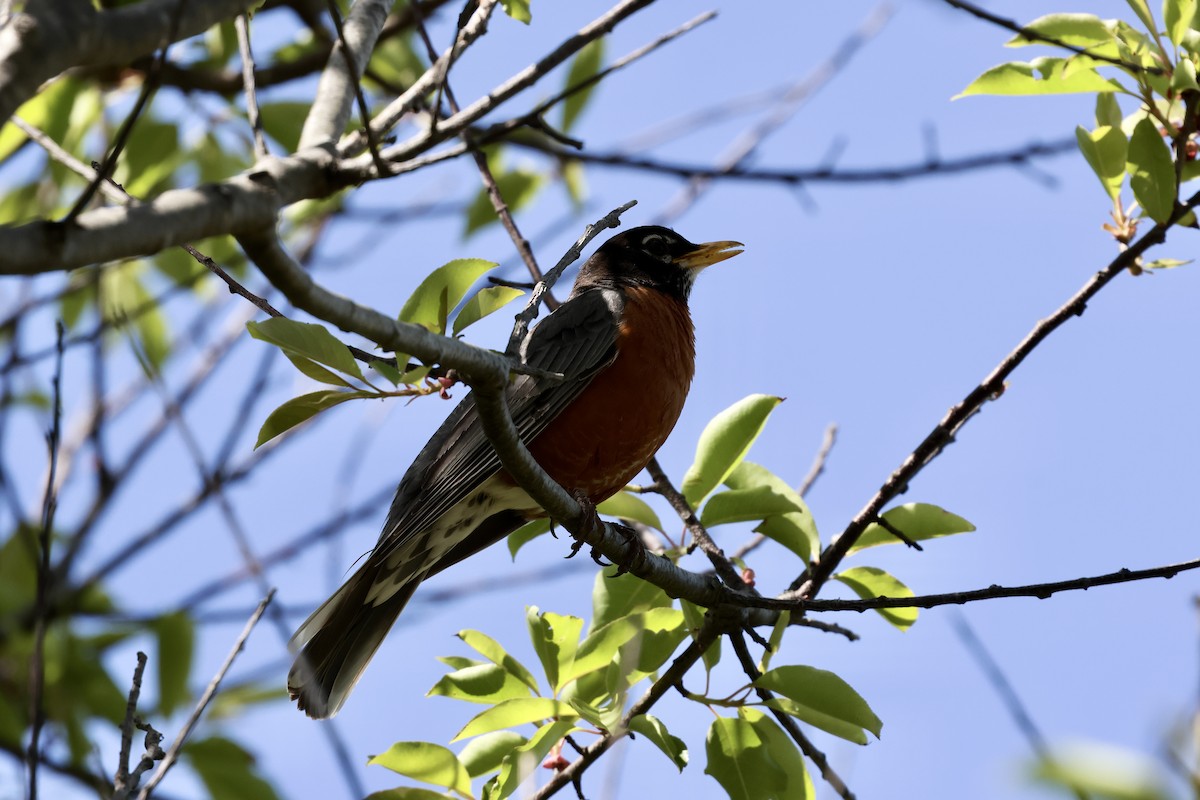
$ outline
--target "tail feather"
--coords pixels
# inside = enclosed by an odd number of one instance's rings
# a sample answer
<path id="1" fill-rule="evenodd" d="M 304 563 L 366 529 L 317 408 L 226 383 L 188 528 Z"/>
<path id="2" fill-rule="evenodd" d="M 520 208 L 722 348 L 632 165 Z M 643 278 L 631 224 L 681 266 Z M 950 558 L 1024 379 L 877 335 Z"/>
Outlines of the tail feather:
<path id="1" fill-rule="evenodd" d="M 367 564 L 362 567 L 303 623 L 292 639 L 292 646 L 302 646 L 288 675 L 288 694 L 309 717 L 321 719 L 334 716 L 341 707 L 418 585 L 420 580 L 413 580 L 378 605 L 367 603 L 367 597 L 378 576 L 377 565 Z"/>

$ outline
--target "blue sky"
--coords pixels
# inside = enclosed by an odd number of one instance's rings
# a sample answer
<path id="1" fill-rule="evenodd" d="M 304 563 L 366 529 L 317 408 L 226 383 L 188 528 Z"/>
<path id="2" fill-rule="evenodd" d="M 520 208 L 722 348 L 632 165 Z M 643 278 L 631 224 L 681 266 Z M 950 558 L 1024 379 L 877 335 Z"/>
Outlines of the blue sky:
<path id="1" fill-rule="evenodd" d="M 746 243 L 745 255 L 706 272 L 692 295 L 699 350 L 696 380 L 683 417 L 659 458 L 669 475 L 681 479 L 706 420 L 749 392 L 786 396 L 749 457 L 798 484 L 830 423 L 840 432 L 825 473 L 807 499 L 825 541 L 844 526 L 913 447 L 1025 334 L 1114 256 L 1104 193 L 1080 156 L 1071 154 L 1037 162 L 1036 174 L 1013 168 L 889 184 L 793 188 L 721 181 L 673 225 L 691 240 L 735 239 Z M 1193 559 L 1197 540 L 1191 509 L 1197 486 L 1196 270 L 1185 267 L 1135 278 L 1124 274 L 1019 368 L 1003 397 L 983 410 L 902 499 L 940 504 L 974 522 L 977 532 L 928 544 L 923 553 L 880 547 L 854 561 L 891 570 L 919 594 L 1058 580 Z M 1176 578 L 1035 599 L 998 600 L 922 612 L 914 628 L 901 634 L 874 614 L 831 616 L 863 636 L 855 644 L 809 630 L 793 631 L 775 661 L 835 670 L 863 695 L 884 722 L 883 737 L 863 749 L 817 733 L 813 737 L 859 797 L 998 798 L 1047 796 L 1021 776 L 1030 749 L 951 627 L 960 613 L 988 646 L 1051 743 L 1093 739 L 1153 754 L 1196 701 L 1196 578 L 1188 572 Z M 756 166 L 813 167 L 841 141 L 840 167 L 889 166 L 923 161 L 931 136 L 945 159 L 1063 139 L 1093 120 L 1091 97 L 950 99 L 983 69 L 1030 52 L 1004 50 L 1005 33 L 931 0 L 897 2 L 885 28 L 789 122 L 760 146 Z M 609 58 L 623 54 L 704 10 L 718 8 L 719 18 L 601 85 L 576 131 L 592 150 L 612 150 L 660 121 L 805 76 L 871 11 L 869 3 L 697 3 L 657 3 L 610 36 Z M 568 544 L 545 537 L 523 550 L 514 566 L 500 546 L 429 582 L 424 593 L 543 567 L 562 571 L 558 579 L 435 605 L 416 599 L 335 722 L 359 763 L 397 740 L 447 741 L 478 708 L 424 694 L 444 670 L 435 656 L 468 653 L 451 633 L 463 627 L 482 629 L 534 664 L 525 629 L 524 606 L 587 616 L 595 567 L 584 558 L 561 562 Z M 348 405 L 232 494 L 260 553 L 286 541 L 343 503 L 351 505 L 395 482 L 450 406 L 431 398 L 411 405 Z M 476 256 L 511 263 L 512 245 L 496 226 L 464 242 L 453 216 L 394 227 L 336 225 L 318 251 L 325 285 L 387 311 L 396 311 L 422 274 L 453 257 Z M 648 742 L 626 743 L 586 774 L 586 796 L 723 796 L 702 765 L 709 711 L 672 697 L 657 713 L 689 746 L 694 760 L 681 776 Z M 575 221 L 560 225 L 568 204 L 561 187 L 551 186 L 517 218 L 544 264 L 553 263 L 588 221 L 633 198 L 625 225 L 648 223 L 681 188 L 678 180 L 590 167 L 588 202 Z M 225 730 L 255 748 L 267 772 L 290 797 L 342 797 L 346 792 L 318 726 L 280 702 L 254 712 Z M 164 609 L 239 560 L 218 515 L 210 508 L 160 548 L 155 567 L 119 575 L 115 590 L 132 609 Z M 606 9 L 605 3 L 541 1 L 528 28 L 501 17 L 451 75 L 459 99 L 473 97 Z M 311 607 L 374 540 L 386 507 L 338 541 L 269 574 L 283 606 Z M 90 564 L 114 549 L 130 517 L 189 494 L 196 477 L 177 466 L 181 450 L 172 442 L 143 470 L 143 491 L 113 511 Z M 471 194 L 478 178 L 466 161 L 366 187 L 353 202 L 376 209 Z M 219 428 L 263 345 L 244 341 L 190 411 L 197 429 Z M 664 160 L 710 163 L 758 117 L 749 114 L 698 130 L 651 151 Z M 257 631 L 234 673 L 285 676 L 281 638 L 266 624 Z M 751 557 L 762 592 L 782 590 L 800 567 L 783 549 L 769 544 Z M 993 10 L 1024 21 L 1051 10 L 1127 16 L 1126 5 L 1005 2 Z M 207 627 L 195 672 L 197 685 L 218 665 L 241 622 Z M 279 366 L 258 416 L 305 387 Z M 499 347 L 509 322 L 496 318 L 470 329 L 472 342 Z M 1156 251 L 1156 257 L 1190 258 L 1196 234 L 1185 230 Z M 213 608 L 250 608 L 258 593 L 248 586 L 215 602 Z M 360 772 L 372 791 L 401 782 L 373 766 Z M 732 525 L 718 531 L 719 544 L 734 550 L 749 533 Z M 375 241 L 367 256 L 330 263 L 366 236 Z M 729 692 L 743 682 L 729 664 L 714 679 Z M 525 108 L 560 84 L 554 79 L 514 107 Z M 512 150 L 509 163 L 541 165 L 534 155 Z M 171 780 L 173 796 L 189 794 L 182 773 Z"/>

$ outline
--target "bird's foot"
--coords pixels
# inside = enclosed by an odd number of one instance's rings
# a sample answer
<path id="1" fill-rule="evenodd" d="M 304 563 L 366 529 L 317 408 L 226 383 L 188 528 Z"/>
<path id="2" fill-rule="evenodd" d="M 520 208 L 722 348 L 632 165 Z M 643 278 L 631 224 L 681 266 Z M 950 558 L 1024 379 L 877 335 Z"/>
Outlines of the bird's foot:
<path id="1" fill-rule="evenodd" d="M 581 524 L 579 534 L 574 536 L 574 541 L 571 546 L 570 552 L 566 558 L 573 558 L 585 544 L 587 539 L 591 537 L 604 526 L 596 510 L 596 506 L 586 494 L 579 490 L 575 490 L 572 495 L 581 508 Z M 592 559 L 600 563 L 597 552 L 593 546 L 591 553 Z"/>
<path id="2" fill-rule="evenodd" d="M 646 555 L 646 548 L 637 531 L 630 527 L 623 525 L 615 524 L 611 527 L 624 539 L 624 551 L 621 559 L 616 562 L 617 569 L 612 577 L 618 577 L 623 574 L 636 571 L 643 565 Z"/>

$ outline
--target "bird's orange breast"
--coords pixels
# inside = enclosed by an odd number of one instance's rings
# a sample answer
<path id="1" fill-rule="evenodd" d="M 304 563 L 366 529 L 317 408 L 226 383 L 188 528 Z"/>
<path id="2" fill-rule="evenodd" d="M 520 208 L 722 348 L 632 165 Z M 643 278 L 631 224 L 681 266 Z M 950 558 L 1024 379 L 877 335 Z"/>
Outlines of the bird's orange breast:
<path id="1" fill-rule="evenodd" d="M 636 288 L 626 291 L 615 362 L 598 374 L 581 394 L 530 444 L 530 451 L 548 474 L 568 491 L 581 491 L 596 504 L 616 493 L 641 471 L 670 434 L 681 413 L 694 372 L 694 331 L 686 304 L 652 289 Z"/>

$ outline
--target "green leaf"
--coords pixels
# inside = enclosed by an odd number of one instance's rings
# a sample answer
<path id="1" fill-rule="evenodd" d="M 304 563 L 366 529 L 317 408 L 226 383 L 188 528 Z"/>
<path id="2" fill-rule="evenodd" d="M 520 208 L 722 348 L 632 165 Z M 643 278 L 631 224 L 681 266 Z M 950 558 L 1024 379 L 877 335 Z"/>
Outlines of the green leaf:
<path id="1" fill-rule="evenodd" d="M 100 285 L 103 319 L 120 327 L 131 326 L 136 336 L 136 344 L 149 362 L 150 369 L 156 370 L 162 365 L 170 351 L 166 319 L 158 303 L 145 286 L 142 279 L 146 264 L 141 261 L 131 261 L 101 270 Z"/>
<path id="2" fill-rule="evenodd" d="M 574 723 L 569 719 L 544 723 L 527 743 L 516 748 L 504 761 L 499 772 L 496 790 L 491 797 L 502 798 L 512 795 L 523 781 L 533 774 L 555 745 L 574 730 Z"/>
<path id="3" fill-rule="evenodd" d="M 426 696 L 444 696 L 472 702 L 494 704 L 508 699 L 531 696 L 530 688 L 513 674 L 498 664 L 489 663 L 466 667 L 444 675 L 428 692 Z"/>
<path id="4" fill-rule="evenodd" d="M 1075 794 L 1112 800 L 1167 800 L 1175 795 L 1170 790 L 1161 769 L 1148 757 L 1138 752 L 1103 744 L 1086 743 L 1056 749 L 1046 758 L 1034 763 L 1029 773 L 1040 783 L 1065 789 Z"/>
<path id="5" fill-rule="evenodd" d="M 556 692 L 566 682 L 565 677 L 575 658 L 584 621 L 578 617 L 556 614 L 552 612 L 538 613 L 537 607 L 532 606 L 527 608 L 527 621 L 534 648 L 542 663 L 548 682 Z"/>
<path id="6" fill-rule="evenodd" d="M 1088 48 L 1095 44 L 1108 42 L 1113 39 L 1113 33 L 1106 21 L 1092 14 L 1078 13 L 1053 13 L 1038 18 L 1021 27 L 1030 31 L 1077 47 Z M 1022 34 L 1018 34 L 1004 44 L 1008 47 L 1018 47 L 1047 44 L 1039 40 L 1027 38 Z"/>
<path id="7" fill-rule="evenodd" d="M 483 288 L 469 299 L 454 320 L 453 335 L 457 336 L 462 330 L 503 307 L 512 301 L 525 294 L 522 290 L 510 287 L 500 286 Z"/>
<path id="8" fill-rule="evenodd" d="M 454 741 L 501 729 L 514 727 L 523 724 L 555 718 L 570 720 L 577 718 L 578 714 L 570 705 L 553 699 L 537 697 L 539 698 L 520 698 L 504 701 L 476 715 L 451 741 Z"/>
<path id="9" fill-rule="evenodd" d="M 740 490 L 758 487 L 768 487 L 776 493 L 789 499 L 800 510 L 769 517 L 754 530 L 786 547 L 807 562 L 820 548 L 820 540 L 815 521 L 800 495 L 784 480 L 764 467 L 753 462 L 743 461 L 723 482 L 732 489 Z"/>
<path id="10" fill-rule="evenodd" d="M 531 689 L 534 693 L 538 692 L 537 681 L 529 670 L 492 638 L 476 630 L 465 629 L 459 631 L 456 636 L 493 663 L 502 667 Z"/>
<path id="11" fill-rule="evenodd" d="M 1127 169 L 1130 175 L 1130 185 L 1135 198 L 1149 216 L 1157 222 L 1165 222 L 1174 210 L 1176 191 L 1174 166 L 1169 149 L 1153 120 L 1147 117 L 1141 120 L 1135 128 L 1129 142 Z"/>
<path id="12" fill-rule="evenodd" d="M 787 800 L 805 800 L 815 797 L 815 791 L 811 777 L 806 770 L 804 758 L 793 741 L 779 726 L 775 721 L 757 709 L 742 706 L 738 711 L 740 717 L 751 725 L 753 729 L 764 743 L 771 759 L 782 769 L 786 782 L 781 797 Z"/>
<path id="13" fill-rule="evenodd" d="M 454 796 L 421 787 L 401 786 L 369 794 L 364 800 L 448 800 Z"/>
<path id="14" fill-rule="evenodd" d="M 1157 27 L 1148 4 L 1147 0 L 1127 0 L 1128 4 L 1138 17 L 1147 31 L 1152 32 L 1156 31 Z"/>
<path id="15" fill-rule="evenodd" d="M 701 516 L 701 524 L 708 527 L 724 524 L 766 519 L 772 516 L 801 511 L 802 507 L 798 505 L 789 497 L 770 486 L 758 486 L 750 488 L 729 490 L 713 494 L 705 504 Z"/>
<path id="16" fill-rule="evenodd" d="M 484 734 L 475 738 L 466 744 L 459 755 L 460 760 L 466 768 L 469 775 L 475 778 L 500 768 L 503 759 L 528 740 L 513 731 L 502 730 Z"/>
<path id="17" fill-rule="evenodd" d="M 157 618 L 152 625 L 157 640 L 158 652 L 158 665 L 159 710 L 161 714 L 169 716 L 189 699 L 190 693 L 188 684 L 193 657 L 195 634 L 193 623 L 189 615 L 182 611 Z"/>
<path id="18" fill-rule="evenodd" d="M 470 777 L 465 767 L 455 754 L 445 747 L 427 742 L 396 742 L 384 753 L 368 758 L 368 764 L 382 766 L 405 777 L 446 788 L 469 800 L 472 796 Z"/>
<path id="19" fill-rule="evenodd" d="M 1192 23 L 1197 11 L 1197 0 L 1163 0 L 1163 9 L 1166 31 L 1172 43 L 1177 47 L 1181 45 L 1187 32 L 1192 27 Z"/>
<path id="20" fill-rule="evenodd" d="M 689 634 L 684 614 L 676 608 L 653 608 L 628 619 L 639 627 L 638 634 L 621 648 L 620 665 L 635 664 L 637 670 L 627 676 L 629 686 L 658 670 L 677 649 L 679 645 Z"/>
<path id="21" fill-rule="evenodd" d="M 1095 115 L 1098 128 L 1106 126 L 1117 128 L 1121 128 L 1123 121 L 1123 116 L 1114 93 L 1098 93 L 1096 99 L 1096 108 Z"/>
<path id="22" fill-rule="evenodd" d="M 1162 258 L 1141 265 L 1145 269 L 1167 269 L 1182 266 L 1193 263 L 1193 259 L 1183 260 L 1167 258 Z"/>
<path id="23" fill-rule="evenodd" d="M 425 72 L 427 66 L 412 44 L 411 36 L 401 35 L 393 35 L 379 42 L 372 53 L 368 68 L 364 73 L 364 80 L 372 80 L 375 75 L 392 86 L 410 86 Z"/>
<path id="24" fill-rule="evenodd" d="M 834 577 L 850 588 L 862 599 L 872 599 L 878 597 L 900 598 L 915 596 L 911 589 L 886 571 L 873 567 L 856 567 L 837 574 Z M 918 608 L 876 609 L 886 620 L 901 630 L 906 630 L 914 624 L 918 616 Z"/>
<path id="25" fill-rule="evenodd" d="M 680 598 L 680 607 L 684 615 L 690 633 L 693 637 L 703 624 L 706 613 L 706 609 Z M 706 672 L 710 672 L 720 660 L 721 654 L 721 644 L 722 638 L 717 638 L 712 644 L 702 655 L 702 660 L 706 668 Z"/>
<path id="26" fill-rule="evenodd" d="M 372 397 L 370 393 L 333 390 L 321 390 L 291 399 L 274 410 L 266 419 L 260 429 L 255 448 L 311 418 L 321 412 L 348 400 Z"/>
<path id="27" fill-rule="evenodd" d="M 663 722 L 650 714 L 643 714 L 635 717 L 629 722 L 629 729 L 635 733 L 646 738 L 668 757 L 681 773 L 690 761 L 686 743 L 682 740 L 670 734 Z"/>
<path id="28" fill-rule="evenodd" d="M 445 334 L 448 313 L 457 306 L 471 286 L 485 273 L 496 266 L 495 262 L 474 258 L 454 259 L 435 270 L 425 278 L 405 303 L 399 315 L 401 321 L 420 325 L 435 333 Z"/>
<path id="29" fill-rule="evenodd" d="M 1196 66 L 1190 57 L 1182 57 L 1177 64 L 1172 76 L 1171 87 L 1177 93 L 1190 90 L 1200 90 L 1200 84 L 1197 80 Z"/>
<path id="30" fill-rule="evenodd" d="M 597 505 L 596 509 L 598 513 L 626 520 L 636 521 L 662 532 L 662 524 L 654 510 L 638 496 L 630 492 L 622 491 Z"/>
<path id="31" fill-rule="evenodd" d="M 228 739 L 220 737 L 211 737 L 207 739 L 189 741 L 183 753 L 211 796 L 225 800 L 277 800 L 278 796 L 273 787 L 258 774 L 253 756 L 238 744 Z"/>
<path id="32" fill-rule="evenodd" d="M 518 21 L 528 25 L 531 21 L 530 0 L 501 0 L 501 5 L 505 13 L 510 17 Z"/>
<path id="33" fill-rule="evenodd" d="M 791 611 L 781 611 L 773 626 L 771 635 L 768 641 L 768 645 L 763 654 L 759 668 L 761 672 L 767 671 L 773 656 L 779 652 L 784 634 L 788 630 L 791 620 Z"/>
<path id="34" fill-rule="evenodd" d="M 604 61 L 605 39 L 598 38 L 584 46 L 573 60 L 563 88 L 569 89 L 589 79 L 599 71 Z M 594 83 L 589 86 L 568 96 L 563 102 L 561 128 L 563 132 L 569 132 L 583 109 L 585 108 L 598 83 Z"/>
<path id="35" fill-rule="evenodd" d="M 594 630 L 617 619 L 641 612 L 656 608 L 672 606 L 673 601 L 662 589 L 629 573 L 625 573 L 615 576 L 616 566 L 597 572 L 592 595 L 593 612 L 589 630 Z"/>
<path id="36" fill-rule="evenodd" d="M 531 541 L 549 532 L 551 528 L 551 522 L 547 519 L 538 519 L 530 522 L 515 531 L 507 537 L 507 544 L 510 554 L 514 561 L 519 550 Z"/>
<path id="37" fill-rule="evenodd" d="M 510 212 L 515 213 L 530 203 L 544 182 L 544 178 L 541 174 L 525 169 L 516 169 L 495 174 L 495 181 L 501 197 Z M 481 189 L 467 209 L 464 239 L 485 226 L 498 222 L 499 218 L 487 189 Z"/>
<path id="38" fill-rule="evenodd" d="M 126 148 L 123 150 L 112 178 L 134 197 L 143 198 L 166 186 L 169 178 L 187 157 L 186 151 L 180 147 L 178 130 L 175 124 L 147 118 L 138 120 L 130 133 Z"/>
<path id="39" fill-rule="evenodd" d="M 1119 196 L 1124 179 L 1127 150 L 1127 141 L 1120 126 L 1103 126 L 1090 133 L 1080 125 L 1076 130 L 1076 137 L 1078 145 L 1087 162 L 1099 179 L 1110 198 L 1114 200 Z M 1099 95 L 1104 98 L 1112 95 Z"/>
<path id="40" fill-rule="evenodd" d="M 1077 70 L 1068 75 L 1064 74 L 1067 59 L 1041 58 L 1028 63 L 1022 62 L 1011 62 L 999 65 L 986 71 L 952 99 L 975 95 L 1049 95 L 1075 93 L 1110 92 L 1122 91 L 1122 87 L 1117 81 L 1104 78 L 1091 68 Z"/>
<path id="41" fill-rule="evenodd" d="M 583 204 L 588 195 L 588 190 L 586 178 L 586 172 L 582 164 L 578 161 L 567 161 L 560 166 L 560 176 L 573 206 L 577 211 L 582 209 Z"/>
<path id="42" fill-rule="evenodd" d="M 310 360 L 361 380 L 363 375 L 357 361 L 346 346 L 321 325 L 294 321 L 283 317 L 276 317 L 258 322 L 247 322 L 247 328 L 251 336 L 279 347 L 285 354 Z"/>
<path id="43" fill-rule="evenodd" d="M 922 503 L 909 503 L 889 509 L 880 516 L 915 542 L 976 530 L 975 526 L 966 520 L 935 505 Z M 901 543 L 899 539 L 878 524 L 872 522 L 847 553 L 853 553 L 877 545 Z"/>
<path id="44" fill-rule="evenodd" d="M 741 718 L 717 718 L 710 726 L 706 740 L 707 763 L 704 772 L 715 778 L 725 790 L 731 800 L 783 800 L 788 780 L 781 767 L 771 758 L 766 745 L 750 723 Z"/>
<path id="45" fill-rule="evenodd" d="M 682 492 L 694 509 L 717 486 L 729 476 L 742 460 L 762 430 L 770 414 L 783 398 L 754 393 L 721 412 L 709 422 L 700 436 L 694 461 L 682 481 Z"/>
<path id="46" fill-rule="evenodd" d="M 83 86 L 81 82 L 73 78 L 64 78 L 56 81 L 21 105 L 15 114 L 29 124 L 43 131 L 53 139 L 61 143 L 65 136 L 70 122 L 71 109 Z M 0 163 L 9 157 L 27 140 L 25 134 L 9 121 L 0 128 Z"/>
<path id="47" fill-rule="evenodd" d="M 628 618 L 616 620 L 596 629 L 581 642 L 571 662 L 560 669 L 559 687 L 564 685 L 588 673 L 606 667 L 617 654 L 619 648 L 640 632 L 640 627 Z"/>
<path id="48" fill-rule="evenodd" d="M 260 115 L 264 132 L 278 143 L 286 153 L 293 153 L 298 147 L 300 135 L 311 104 L 306 102 L 287 101 L 283 102 L 267 103 L 260 106 Z"/>
<path id="49" fill-rule="evenodd" d="M 288 699 L 284 686 L 271 682 L 248 682 L 229 684 L 222 683 L 220 691 L 213 699 L 206 711 L 206 719 L 214 721 L 233 718 L 250 706 Z"/>
<path id="50" fill-rule="evenodd" d="M 865 737 L 846 736 L 846 725 L 859 731 L 866 729 L 878 738 L 883 724 L 862 697 L 834 673 L 808 666 L 787 665 L 774 668 L 760 676 L 755 684 L 792 701 L 788 706 L 787 712 L 823 730 L 858 743 L 865 743 Z"/>

